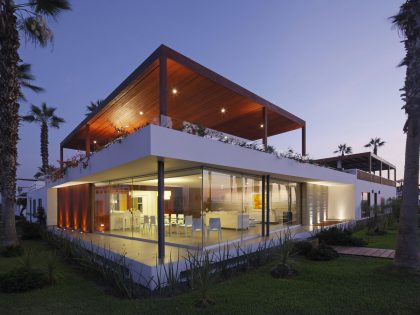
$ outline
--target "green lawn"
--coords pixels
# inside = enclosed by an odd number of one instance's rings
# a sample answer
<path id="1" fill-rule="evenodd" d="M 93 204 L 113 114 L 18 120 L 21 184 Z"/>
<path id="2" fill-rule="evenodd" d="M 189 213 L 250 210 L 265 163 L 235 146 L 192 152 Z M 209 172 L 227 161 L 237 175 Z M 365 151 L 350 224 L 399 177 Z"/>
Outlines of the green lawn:
<path id="1" fill-rule="evenodd" d="M 57 285 L 35 291 L 18 294 L 0 294 L 0 308 L 2 314 L 145 314 L 187 314 L 191 313 L 216 314 L 373 314 L 420 314 L 420 277 L 385 272 L 384 268 L 390 264 L 389 260 L 354 257 L 341 257 L 335 261 L 325 262 L 315 262 L 302 259 L 295 260 L 295 267 L 300 272 L 297 278 L 286 280 L 275 280 L 269 274 L 270 266 L 265 266 L 258 269 L 235 277 L 227 281 L 214 284 L 209 295 L 216 301 L 215 305 L 203 311 L 192 306 L 197 297 L 197 293 L 190 293 L 171 298 L 156 298 L 140 300 L 123 300 L 107 294 L 104 289 L 82 277 L 69 266 L 61 262 L 59 268 L 62 278 Z M 28 241 L 23 244 L 36 250 L 38 263 L 45 259 L 47 250 L 41 242 Z M 0 258 L 0 268 L 2 272 L 10 269 L 18 264 L 18 258 Z"/>
<path id="2" fill-rule="evenodd" d="M 375 248 L 394 249 L 395 249 L 396 245 L 398 230 L 397 228 L 392 229 L 388 229 L 386 234 L 377 236 L 373 236 L 367 235 L 367 228 L 363 229 L 363 230 L 356 232 L 353 234 L 355 237 L 359 237 L 365 239 L 368 243 L 367 247 Z M 420 248 L 420 241 L 419 243 L 419 250 Z M 419 232 L 419 236 L 420 238 L 420 234 Z"/>

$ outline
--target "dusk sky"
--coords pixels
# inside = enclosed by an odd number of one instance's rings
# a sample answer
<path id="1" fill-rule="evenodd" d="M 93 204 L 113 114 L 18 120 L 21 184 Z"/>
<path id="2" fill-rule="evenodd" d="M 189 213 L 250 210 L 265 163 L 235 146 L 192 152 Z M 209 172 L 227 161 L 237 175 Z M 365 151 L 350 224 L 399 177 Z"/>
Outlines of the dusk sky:
<path id="1" fill-rule="evenodd" d="M 85 117 L 86 105 L 93 101 L 106 98 L 135 68 L 161 44 L 165 44 L 305 120 L 307 124 L 307 151 L 312 158 L 331 156 L 340 142 L 352 146 L 354 152 L 368 151 L 363 146 L 372 137 L 380 137 L 387 142 L 378 154 L 398 167 L 397 178 L 401 178 L 403 173 L 405 138 L 402 129 L 405 120 L 399 89 L 403 86 L 405 69 L 396 67 L 405 54 L 401 39 L 388 18 L 397 12 L 403 0 L 299 1 L 246 1 L 242 0 L 208 1 L 106 1 L 72 1 L 73 10 L 60 16 L 57 23 L 51 23 L 55 38 L 53 45 L 46 48 L 35 47 L 30 43 L 22 43 L 20 54 L 24 62 L 32 64 L 37 84 L 45 88 L 45 92 L 37 95 L 24 91 L 30 102 L 39 106 L 44 100 L 50 106 L 58 107 L 57 114 L 67 121 L 59 130 L 50 129 L 50 162 L 56 163 L 59 157 L 59 142 Z M 20 130 L 18 177 L 32 178 L 41 162 L 40 154 L 39 125 L 24 123 Z M 300 131 L 270 138 L 268 142 L 283 151 L 290 147 L 300 151 Z M 21 115 L 29 111 L 29 104 L 21 104 Z"/>

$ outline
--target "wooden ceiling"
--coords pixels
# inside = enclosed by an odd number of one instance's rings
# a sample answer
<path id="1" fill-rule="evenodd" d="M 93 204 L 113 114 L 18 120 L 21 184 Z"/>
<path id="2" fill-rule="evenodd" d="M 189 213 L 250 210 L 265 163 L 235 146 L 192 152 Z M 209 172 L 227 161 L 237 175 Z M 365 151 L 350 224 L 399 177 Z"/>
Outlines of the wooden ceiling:
<path id="1" fill-rule="evenodd" d="M 158 123 L 159 111 L 159 57 L 162 52 L 167 54 L 167 114 L 172 118 L 174 126 L 178 126 L 184 121 L 195 123 L 239 137 L 251 140 L 255 140 L 263 138 L 263 108 L 266 108 L 268 117 L 267 132 L 270 136 L 300 128 L 306 125 L 304 121 L 244 89 L 213 72 L 165 46 L 161 46 L 120 85 L 103 103 L 99 111 L 89 116 L 64 139 L 60 146 L 67 148 L 84 150 L 86 134 L 86 125 L 89 125 L 90 141 L 96 141 L 98 146 L 102 146 L 120 134 L 117 130 L 123 130 L 130 133 L 148 123 Z M 171 93 L 173 89 L 177 90 L 176 94 Z M 220 112 L 223 107 L 226 113 Z"/>

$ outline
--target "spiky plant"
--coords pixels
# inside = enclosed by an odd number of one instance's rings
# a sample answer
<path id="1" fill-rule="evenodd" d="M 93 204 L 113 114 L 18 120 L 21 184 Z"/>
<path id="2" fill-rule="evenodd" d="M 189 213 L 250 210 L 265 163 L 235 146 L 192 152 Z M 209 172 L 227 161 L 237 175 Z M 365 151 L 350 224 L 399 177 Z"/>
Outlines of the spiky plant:
<path id="1" fill-rule="evenodd" d="M 35 44 L 45 46 L 52 40 L 53 34 L 48 25 L 47 19 L 56 19 L 61 12 L 70 9 L 70 3 L 66 0 L 32 0 L 15 2 L 14 0 L 0 0 L 0 127 L 0 166 L 2 170 L 0 188 L 2 199 L 2 223 L 1 236 L 4 246 L 17 246 L 18 242 L 16 234 L 15 220 L 14 216 L 16 184 L 17 150 L 19 123 L 19 118 L 18 114 L 19 108 L 18 100 L 21 95 L 21 84 L 19 72 L 20 57 L 18 52 L 22 35 Z"/>

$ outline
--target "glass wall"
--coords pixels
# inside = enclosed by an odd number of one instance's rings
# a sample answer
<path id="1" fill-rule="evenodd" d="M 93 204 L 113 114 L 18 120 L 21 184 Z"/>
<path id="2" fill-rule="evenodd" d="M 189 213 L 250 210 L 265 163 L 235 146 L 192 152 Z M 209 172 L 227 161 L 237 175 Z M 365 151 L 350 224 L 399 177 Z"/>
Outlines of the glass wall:
<path id="1" fill-rule="evenodd" d="M 145 177 L 138 177 L 95 184 L 95 194 L 94 225 L 96 231 L 111 234 L 150 240 L 157 240 L 157 210 L 158 194 L 157 189 L 158 181 L 156 175 Z M 195 241 L 191 236 L 191 229 L 190 218 L 201 216 L 202 184 L 202 169 L 196 169 L 187 171 L 165 174 L 164 204 L 165 220 L 165 233 L 166 241 L 180 244 L 191 245 L 202 244 L 201 236 Z"/>
<path id="2" fill-rule="evenodd" d="M 173 172 L 165 172 L 164 204 L 165 242 L 170 243 L 196 247 L 221 243 L 228 241 L 253 237 L 261 235 L 262 215 L 262 181 L 260 177 L 209 169 L 194 169 L 185 171 Z M 157 176 L 135 177 L 127 179 L 95 183 L 95 199 L 94 222 L 95 230 L 99 232 L 142 239 L 157 240 L 157 214 L 158 196 L 157 187 L 158 183 Z M 300 193 L 298 184 L 276 180 L 272 180 L 270 184 L 270 222 L 271 226 L 287 224 L 300 224 Z"/>
<path id="3" fill-rule="evenodd" d="M 270 216 L 269 216 L 271 228 L 276 225 L 282 225 L 286 224 L 290 225 L 299 224 L 301 223 L 300 215 L 301 217 L 300 196 L 300 185 L 296 183 L 292 183 L 275 179 L 271 179 L 270 182 Z"/>
<path id="4" fill-rule="evenodd" d="M 221 242 L 240 239 L 261 234 L 262 210 L 262 181 L 258 178 L 249 177 L 238 174 L 205 169 L 203 173 L 203 194 L 204 222 L 207 229 L 207 236 L 204 238 L 205 244 L 209 245 Z"/>

